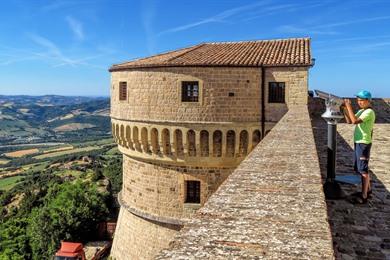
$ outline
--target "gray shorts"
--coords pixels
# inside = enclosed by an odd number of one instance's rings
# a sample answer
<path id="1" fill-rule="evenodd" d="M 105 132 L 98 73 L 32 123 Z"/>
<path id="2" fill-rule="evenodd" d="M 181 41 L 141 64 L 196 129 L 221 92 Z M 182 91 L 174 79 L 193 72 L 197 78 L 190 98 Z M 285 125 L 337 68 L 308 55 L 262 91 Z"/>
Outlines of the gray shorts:
<path id="1" fill-rule="evenodd" d="M 364 173 L 368 173 L 368 166 L 370 155 L 371 145 L 373 144 L 355 143 L 354 146 L 354 169 L 357 173 L 361 174 Z"/>

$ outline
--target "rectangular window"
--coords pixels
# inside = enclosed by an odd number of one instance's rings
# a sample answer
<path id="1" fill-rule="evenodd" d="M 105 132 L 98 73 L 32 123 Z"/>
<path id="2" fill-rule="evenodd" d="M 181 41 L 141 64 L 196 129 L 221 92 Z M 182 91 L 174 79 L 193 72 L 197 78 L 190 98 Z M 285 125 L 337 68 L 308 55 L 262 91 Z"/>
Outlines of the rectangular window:
<path id="1" fill-rule="evenodd" d="M 127 82 L 119 82 L 119 100 L 127 100 Z"/>
<path id="2" fill-rule="evenodd" d="M 197 81 L 183 81 L 182 84 L 182 102 L 198 102 L 199 92 L 199 82 Z"/>
<path id="3" fill-rule="evenodd" d="M 200 203 L 200 181 L 186 181 L 186 198 L 185 203 Z"/>
<path id="4" fill-rule="evenodd" d="M 268 102 L 271 103 L 285 103 L 285 83 L 283 82 L 269 82 L 269 97 Z"/>

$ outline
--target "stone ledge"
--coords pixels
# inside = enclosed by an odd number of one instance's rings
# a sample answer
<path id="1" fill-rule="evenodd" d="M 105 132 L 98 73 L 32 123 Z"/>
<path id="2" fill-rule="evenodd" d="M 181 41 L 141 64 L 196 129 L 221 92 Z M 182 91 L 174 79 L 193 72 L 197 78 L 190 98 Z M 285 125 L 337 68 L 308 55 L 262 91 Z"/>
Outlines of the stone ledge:
<path id="1" fill-rule="evenodd" d="M 308 111 L 306 106 L 298 106 L 292 108 L 281 120 L 270 133 L 249 155 L 210 198 L 203 208 L 189 221 L 176 238 L 169 249 L 161 251 L 156 259 L 276 259 L 296 258 L 305 259 L 334 259 L 332 238 L 327 218 L 326 204 L 322 188 L 321 173 Z"/>
<path id="2" fill-rule="evenodd" d="M 118 201 L 121 207 L 125 209 L 135 216 L 140 217 L 147 220 L 158 222 L 166 224 L 181 225 L 181 226 L 185 224 L 189 220 L 184 219 L 174 218 L 164 217 L 148 213 L 137 209 L 128 205 L 123 201 L 121 195 L 121 191 L 118 195 Z"/>

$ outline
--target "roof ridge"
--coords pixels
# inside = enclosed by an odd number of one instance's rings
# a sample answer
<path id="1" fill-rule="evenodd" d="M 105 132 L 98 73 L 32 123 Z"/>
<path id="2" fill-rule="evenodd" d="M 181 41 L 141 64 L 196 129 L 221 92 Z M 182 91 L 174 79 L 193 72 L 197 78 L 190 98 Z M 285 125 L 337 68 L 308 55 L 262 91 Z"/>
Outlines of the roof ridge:
<path id="1" fill-rule="evenodd" d="M 167 60 L 167 62 L 171 62 L 176 59 L 185 55 L 186 54 L 187 54 L 197 49 L 198 49 L 203 46 L 207 44 L 206 43 L 203 43 L 193 46 L 186 51 L 182 53 Z"/>
<path id="2" fill-rule="evenodd" d="M 191 49 L 198 46 L 199 44 L 198 45 L 194 45 L 187 47 L 182 48 L 174 50 L 170 50 L 165 52 L 158 53 L 154 55 L 148 56 L 143 57 L 130 60 L 130 62 L 139 61 L 160 56 L 165 55 L 172 53 L 181 51 L 187 49 Z M 125 61 L 127 62 L 117 63 L 119 64 L 114 64 L 111 66 L 125 65 L 123 64 L 129 63 L 129 61 Z M 185 53 L 187 53 L 186 51 Z"/>
<path id="3" fill-rule="evenodd" d="M 311 40 L 311 38 L 309 37 L 296 37 L 292 38 L 278 38 L 272 39 L 256 40 L 252 40 L 234 41 L 230 41 L 212 42 L 207 42 L 203 44 L 210 44 L 214 45 L 221 44 L 227 44 L 244 43 L 252 43 L 261 42 L 278 41 L 283 41 L 300 40 Z"/>
<path id="4" fill-rule="evenodd" d="M 310 49 L 311 37 L 299 37 L 301 38 L 272 39 L 247 41 L 210 43 L 205 42 L 184 48 L 163 53 L 137 60 L 124 63 L 120 65 L 113 65 L 108 71 L 116 71 L 134 68 L 188 66 L 286 66 L 312 66 Z"/>

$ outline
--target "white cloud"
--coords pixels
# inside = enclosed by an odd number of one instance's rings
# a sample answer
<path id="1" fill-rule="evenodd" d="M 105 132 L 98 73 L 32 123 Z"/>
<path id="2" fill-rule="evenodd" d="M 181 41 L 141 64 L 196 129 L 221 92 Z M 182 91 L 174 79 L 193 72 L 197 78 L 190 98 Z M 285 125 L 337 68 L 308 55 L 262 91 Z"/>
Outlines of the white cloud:
<path id="1" fill-rule="evenodd" d="M 349 25 L 354 24 L 362 23 L 379 21 L 384 20 L 389 20 L 390 18 L 390 16 L 381 16 L 377 17 L 373 17 L 355 20 L 344 21 L 336 23 L 325 24 L 313 27 L 317 29 L 326 28 L 331 28 Z"/>
<path id="2" fill-rule="evenodd" d="M 288 33 L 294 33 L 317 34 L 327 34 L 329 35 L 334 34 L 338 34 L 338 32 L 333 30 L 336 29 L 334 28 L 355 24 L 373 22 L 384 20 L 390 20 L 390 16 L 380 16 L 376 17 L 373 17 L 354 20 L 349 20 L 333 23 L 327 23 L 315 26 L 304 27 L 300 27 L 292 25 L 286 25 L 280 26 L 276 29 L 281 32 Z"/>
<path id="3" fill-rule="evenodd" d="M 155 4 L 150 1 L 144 1 L 143 4 L 141 15 L 143 27 L 145 32 L 146 39 L 146 43 L 149 54 L 153 54 L 155 49 L 156 41 L 153 28 L 153 24 L 155 16 L 155 12 L 156 8 Z"/>
<path id="4" fill-rule="evenodd" d="M 87 57 L 79 58 L 70 58 L 63 54 L 62 50 L 54 43 L 50 40 L 37 34 L 29 33 L 28 35 L 31 40 L 38 45 L 46 49 L 44 52 L 30 52 L 31 57 L 39 58 L 40 60 L 47 61 L 56 63 L 52 67 L 70 66 L 75 67 L 80 66 L 84 66 L 102 69 L 107 69 L 103 67 L 93 64 L 87 63 L 86 61 L 95 59 L 107 55 L 104 53 L 102 53 Z"/>
<path id="5" fill-rule="evenodd" d="M 288 25 L 278 26 L 277 30 L 283 32 L 283 33 L 298 34 L 313 35 L 313 34 L 332 35 L 338 34 L 339 33 L 335 31 L 323 30 L 322 30 L 311 28 L 298 27 L 290 25 Z"/>
<path id="6" fill-rule="evenodd" d="M 83 26 L 81 22 L 71 16 L 67 16 L 66 19 L 70 28 L 76 37 L 77 39 L 81 40 L 85 39 L 84 38 Z"/>
<path id="7" fill-rule="evenodd" d="M 258 7 L 267 5 L 270 1 L 261 1 L 263 2 L 259 2 L 252 4 L 242 6 L 226 10 L 213 16 L 191 23 L 185 25 L 179 26 L 165 30 L 157 34 L 159 35 L 156 36 L 160 36 L 165 34 L 177 32 L 182 31 L 205 24 L 219 22 L 224 22 L 225 19 L 249 10 L 253 10 L 253 8 L 258 8 Z"/>

